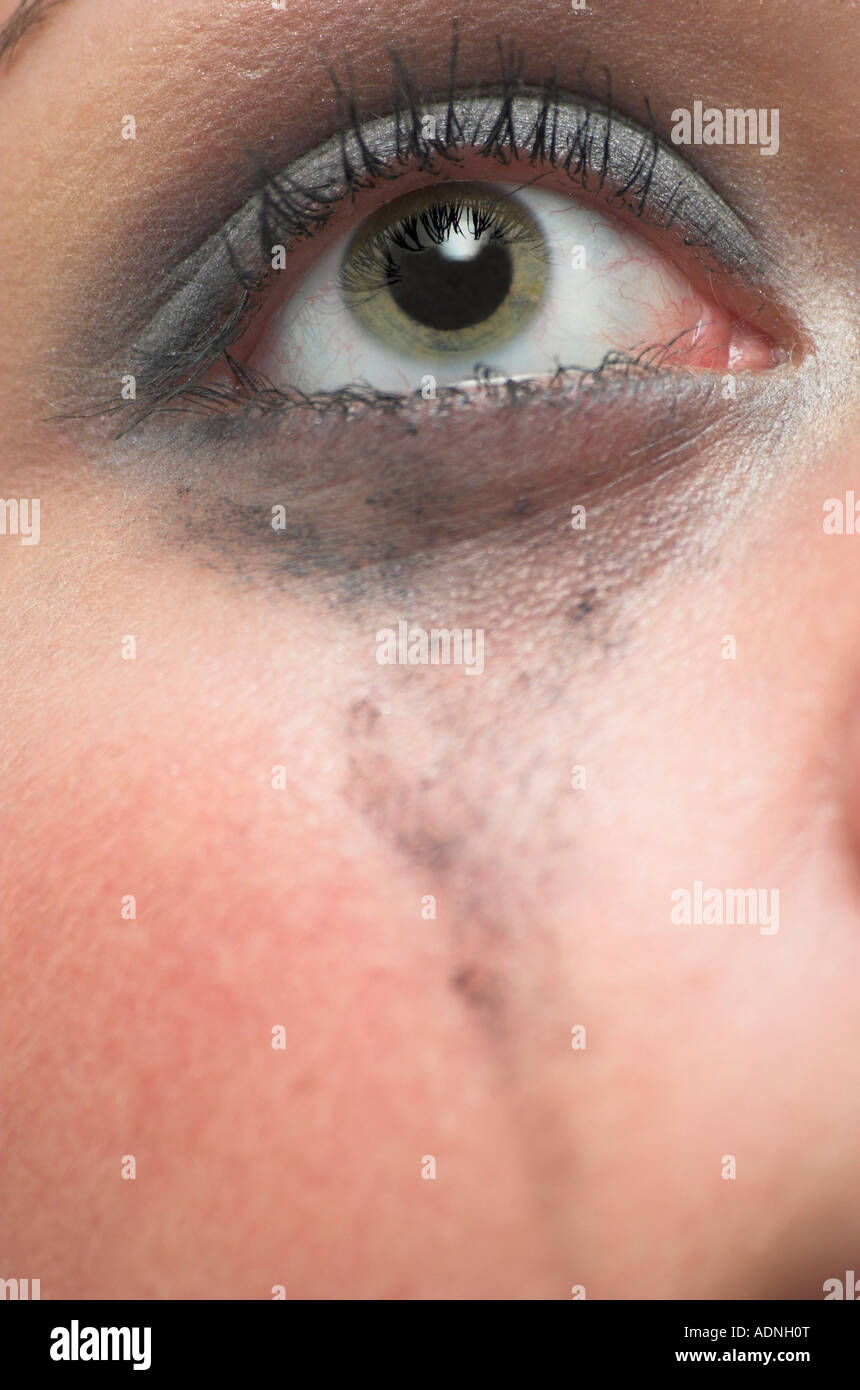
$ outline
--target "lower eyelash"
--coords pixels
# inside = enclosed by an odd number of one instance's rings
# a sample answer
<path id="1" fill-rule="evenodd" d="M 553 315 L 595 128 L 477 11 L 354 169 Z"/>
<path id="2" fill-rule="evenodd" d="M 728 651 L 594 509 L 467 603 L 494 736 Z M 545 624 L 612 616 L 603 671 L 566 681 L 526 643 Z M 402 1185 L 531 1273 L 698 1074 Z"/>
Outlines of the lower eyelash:
<path id="1" fill-rule="evenodd" d="M 469 409 L 494 400 L 512 404 L 531 400 L 552 401 L 567 408 L 584 409 L 604 391 L 619 388 L 633 393 L 645 385 L 667 380 L 662 366 L 684 333 L 666 343 L 651 343 L 634 352 L 608 351 L 597 367 L 559 364 L 551 377 L 502 378 L 477 364 L 470 387 L 438 386 L 431 403 L 424 400 L 419 389 L 408 396 L 362 385 L 353 385 L 310 395 L 296 388 L 278 388 L 262 374 L 237 361 L 226 348 L 222 356 L 234 379 L 233 385 L 195 383 L 184 386 L 157 409 L 163 414 L 194 415 L 206 418 L 208 442 L 223 442 L 249 419 L 310 412 L 319 417 L 349 419 L 372 412 L 386 417 L 420 409 L 441 412 L 453 409 Z M 154 409 L 124 425 L 115 438 L 124 438 L 154 413 Z M 719 390 L 719 379 L 710 389 Z"/>
<path id="2" fill-rule="evenodd" d="M 403 60 L 394 53 L 393 117 L 360 123 L 354 96 L 347 97 L 334 73 L 330 73 L 341 118 L 341 133 L 320 151 L 299 160 L 285 173 L 272 175 L 258 163 L 260 191 L 179 273 L 188 275 L 133 351 L 137 393 L 134 404 L 113 398 L 84 413 L 90 415 L 124 414 L 123 434 L 164 409 L 223 410 L 258 403 L 262 409 L 309 402 L 293 399 L 236 361 L 228 350 L 243 336 L 271 278 L 272 247 L 287 248 L 321 230 L 341 202 L 396 178 L 407 165 L 436 175 L 467 150 L 507 167 L 515 159 L 559 170 L 586 189 L 609 190 L 602 194 L 662 227 L 681 226 L 686 244 L 699 244 L 713 259 L 716 272 L 730 264 L 735 272 L 755 265 L 760 253 L 750 233 L 715 193 L 657 138 L 648 101 L 649 129 L 636 128 L 611 108 L 611 76 L 606 72 L 607 105 L 601 106 L 561 96 L 555 73 L 537 90 L 521 87 L 522 54 L 497 40 L 502 80 L 494 89 L 461 99 L 456 96 L 457 26 L 453 31 L 448 97 L 444 102 L 420 103 Z M 219 359 L 230 367 L 236 387 L 209 386 L 202 380 Z M 343 393 L 335 393 L 337 409 L 343 407 Z M 640 365 L 639 358 L 629 358 L 625 365 Z"/>

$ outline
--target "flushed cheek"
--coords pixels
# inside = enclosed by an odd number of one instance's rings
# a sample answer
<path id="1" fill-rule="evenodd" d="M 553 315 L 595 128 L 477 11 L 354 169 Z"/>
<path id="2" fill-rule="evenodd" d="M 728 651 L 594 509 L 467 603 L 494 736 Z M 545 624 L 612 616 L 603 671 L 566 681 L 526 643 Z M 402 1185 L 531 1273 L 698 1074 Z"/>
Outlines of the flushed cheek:
<path id="1" fill-rule="evenodd" d="M 422 915 L 422 885 L 382 853 L 356 817 L 331 802 L 327 811 L 296 787 L 292 769 L 260 771 L 258 743 L 231 736 L 241 712 L 228 704 L 218 718 L 178 719 L 156 743 L 138 720 L 103 731 L 99 761 L 86 743 L 52 763 L 67 797 L 32 800 L 11 788 L 24 813 L 15 837 L 44 851 L 20 856 L 12 874 L 13 990 L 3 1020 L 4 1105 L 16 1114 L 15 1134 L 2 1159 L 3 1184 L 19 1194 L 7 1244 L 22 1267 L 39 1268 L 44 1296 L 268 1296 L 281 1283 L 290 1296 L 521 1294 L 542 1283 L 541 1257 L 526 1240 L 529 1202 L 510 1144 L 494 1071 L 448 979 L 448 923 Z M 428 1155 L 439 1165 L 439 1179 L 421 1177 Z M 519 1244 L 529 1252 L 517 1261 L 506 1255 Z M 62 1169 L 62 1185 L 43 1181 Z"/>

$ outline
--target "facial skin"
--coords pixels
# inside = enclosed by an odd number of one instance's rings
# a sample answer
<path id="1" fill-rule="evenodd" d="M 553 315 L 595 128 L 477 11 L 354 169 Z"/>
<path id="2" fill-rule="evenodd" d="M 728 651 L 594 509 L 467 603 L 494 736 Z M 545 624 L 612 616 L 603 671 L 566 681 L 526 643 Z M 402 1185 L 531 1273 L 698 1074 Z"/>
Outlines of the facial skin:
<path id="1" fill-rule="evenodd" d="M 392 43 L 428 94 L 445 93 L 453 8 L 443 3 L 304 3 L 70 0 L 23 38 L 0 74 L 0 278 L 0 473 L 3 498 L 40 498 L 40 543 L 0 535 L 2 998 L 2 1277 L 41 1278 L 42 1297 L 270 1298 L 279 1284 L 290 1298 L 567 1298 L 577 1284 L 592 1298 L 811 1298 L 858 1261 L 860 874 L 858 536 L 824 533 L 823 503 L 858 486 L 855 86 L 850 6 L 612 0 L 581 15 L 564 4 L 473 5 L 460 17 L 463 83 L 494 81 L 497 33 L 524 46 L 536 80 L 555 62 L 569 91 L 588 49 L 591 75 L 611 66 L 615 103 L 638 120 L 647 95 L 664 140 L 673 108 L 705 104 L 780 109 L 780 152 L 716 144 L 682 152 L 756 234 L 770 261 L 791 359 L 771 372 L 739 377 L 734 400 L 694 373 L 662 386 L 507 401 L 503 392 L 460 413 L 428 406 L 343 419 L 288 415 L 200 442 L 192 419 L 166 416 L 117 440 L 116 421 L 49 418 L 98 381 L 145 295 L 250 195 L 236 180 L 236 151 L 258 148 L 280 169 L 338 128 L 322 59 L 356 76 L 361 117 L 390 109 Z M 398 623 L 484 629 L 486 669 L 378 665 L 375 633 Z M 672 892 L 695 884 L 779 890 L 779 927 L 673 924 Z M 287 505 L 296 533 L 278 538 L 266 521 L 274 502 Z M 576 503 L 588 507 L 585 531 L 569 526 Z"/>

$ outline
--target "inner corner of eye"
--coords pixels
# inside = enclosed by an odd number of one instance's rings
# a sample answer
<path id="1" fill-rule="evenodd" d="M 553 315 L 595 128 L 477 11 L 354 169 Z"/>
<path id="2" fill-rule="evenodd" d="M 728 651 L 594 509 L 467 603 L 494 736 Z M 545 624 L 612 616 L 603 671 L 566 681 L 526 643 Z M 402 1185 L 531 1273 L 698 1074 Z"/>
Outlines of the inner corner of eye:
<path id="1" fill-rule="evenodd" d="M 722 308 L 649 239 L 612 216 L 551 188 L 453 178 L 393 197 L 322 251 L 296 282 L 285 286 L 248 363 L 279 388 L 321 393 L 360 384 L 380 391 L 429 396 L 437 386 L 465 386 L 498 372 L 499 378 L 534 379 L 553 376 L 561 370 L 593 371 L 614 354 L 664 368 L 718 372 L 763 371 L 778 364 L 779 352 L 768 333 Z"/>

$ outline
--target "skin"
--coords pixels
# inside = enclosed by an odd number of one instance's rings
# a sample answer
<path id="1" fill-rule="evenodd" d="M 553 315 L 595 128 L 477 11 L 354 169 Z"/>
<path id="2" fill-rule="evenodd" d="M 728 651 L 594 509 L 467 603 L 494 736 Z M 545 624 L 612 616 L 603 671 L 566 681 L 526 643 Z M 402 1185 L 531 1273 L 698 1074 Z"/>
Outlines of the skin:
<path id="1" fill-rule="evenodd" d="M 109 325 L 118 333 L 169 251 L 173 264 L 243 200 L 224 150 L 262 141 L 278 168 L 331 134 L 336 118 L 318 55 L 359 75 L 362 115 L 391 104 L 386 42 L 411 50 L 427 90 L 445 90 L 452 13 L 446 4 L 225 3 L 72 0 L 24 38 L 0 78 L 1 494 L 42 499 L 39 545 L 0 536 L 2 999 L 2 1276 L 41 1278 L 42 1297 L 271 1298 L 509 1298 L 693 1298 L 821 1298 L 823 1281 L 858 1265 L 860 903 L 859 539 L 824 534 L 822 504 L 858 484 L 855 116 L 851 7 L 723 0 L 705 7 L 613 2 L 580 16 L 563 4 L 472 7 L 463 21 L 463 78 L 492 81 L 498 28 L 528 47 L 530 68 L 610 64 L 616 100 L 638 118 L 647 92 L 664 136 L 672 109 L 695 101 L 781 109 L 780 152 L 717 145 L 685 151 L 773 257 L 791 360 L 724 401 L 701 381 L 680 385 L 681 403 L 607 391 L 592 404 L 486 401 L 462 417 L 431 410 L 343 422 L 283 418 L 253 438 L 192 449 L 181 421 L 120 442 L 106 423 L 46 419 L 79 378 L 99 377 L 87 345 Z M 410 623 L 485 628 L 486 671 L 379 666 L 374 658 L 377 629 Z M 781 927 L 673 925 L 670 893 L 694 883 L 779 889 Z M 264 542 L 254 517 L 280 500 L 318 528 L 314 544 Z M 576 502 L 589 507 L 585 533 L 567 524 Z M 134 143 L 118 136 L 126 112 L 139 123 Z M 587 788 L 571 789 L 571 765 L 586 767 Z M 571 1049 L 573 1026 L 586 1026 L 587 1048 Z M 136 1180 L 122 1180 L 123 1155 L 135 1155 Z"/>

